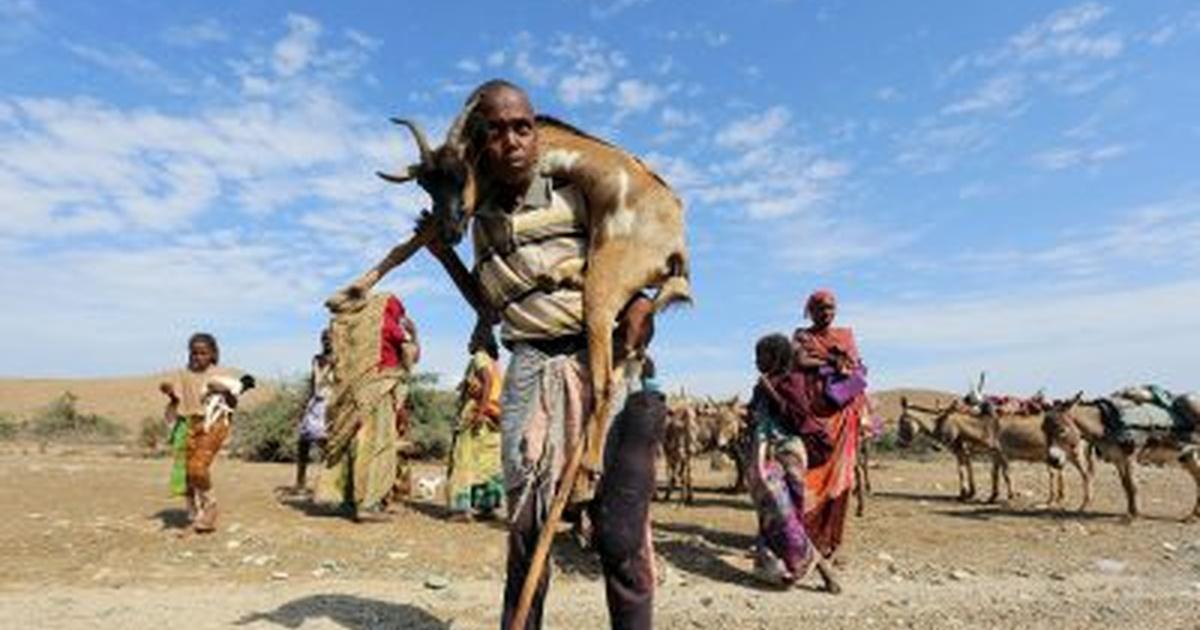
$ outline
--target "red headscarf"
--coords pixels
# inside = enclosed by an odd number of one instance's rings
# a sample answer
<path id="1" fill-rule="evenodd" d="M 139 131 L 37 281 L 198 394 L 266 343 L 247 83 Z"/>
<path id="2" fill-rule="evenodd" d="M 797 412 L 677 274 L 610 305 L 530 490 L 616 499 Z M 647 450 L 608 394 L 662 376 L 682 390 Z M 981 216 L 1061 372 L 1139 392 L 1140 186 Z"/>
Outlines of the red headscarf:
<path id="1" fill-rule="evenodd" d="M 805 312 L 811 319 L 812 314 L 817 307 L 825 304 L 836 305 L 836 298 L 833 292 L 827 289 L 818 289 L 811 294 L 806 301 Z"/>

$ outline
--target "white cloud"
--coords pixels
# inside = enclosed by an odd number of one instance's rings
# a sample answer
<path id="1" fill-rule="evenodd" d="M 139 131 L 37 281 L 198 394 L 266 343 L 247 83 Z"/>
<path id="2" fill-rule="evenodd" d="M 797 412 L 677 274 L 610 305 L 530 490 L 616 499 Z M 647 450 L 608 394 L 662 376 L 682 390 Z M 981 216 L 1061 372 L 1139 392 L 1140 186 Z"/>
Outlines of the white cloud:
<path id="1" fill-rule="evenodd" d="M 284 77 L 290 77 L 302 71 L 309 65 L 317 48 L 317 42 L 322 30 L 320 23 L 310 17 L 298 14 L 289 14 L 285 21 L 289 33 L 276 43 L 273 50 L 272 66 L 277 74 Z"/>
<path id="2" fill-rule="evenodd" d="M 670 128 L 682 128 L 694 126 L 701 122 L 701 117 L 699 113 L 692 111 L 685 111 L 672 106 L 667 106 L 663 108 L 661 115 L 661 121 L 664 126 Z"/>
<path id="3" fill-rule="evenodd" d="M 976 252 L 964 256 L 960 262 L 986 272 L 1002 270 L 1012 273 L 1045 278 L 1051 273 L 1057 276 L 1105 278 L 1124 272 L 1154 276 L 1149 268 L 1185 273 L 1200 266 L 1200 250 L 1192 246 L 1200 237 L 1200 197 L 1185 196 L 1133 208 L 1122 213 L 1119 219 L 1110 225 L 1058 235 L 1055 244 L 1040 249 Z"/>
<path id="4" fill-rule="evenodd" d="M 770 239 L 778 251 L 786 269 L 792 273 L 824 274 L 856 262 L 878 257 L 912 242 L 918 234 L 910 230 L 899 230 L 827 214 L 820 216 L 802 216 L 772 229 Z"/>
<path id="5" fill-rule="evenodd" d="M 698 41 L 710 47 L 716 48 L 728 44 L 731 39 L 730 35 L 726 32 L 714 29 L 704 24 L 697 24 L 688 27 L 668 30 L 662 33 L 661 37 L 670 42 L 681 42 Z"/>
<path id="6" fill-rule="evenodd" d="M 459 60 L 456 64 L 456 68 L 467 73 L 479 73 L 481 69 L 480 63 L 471 58 L 466 58 Z"/>
<path id="7" fill-rule="evenodd" d="M 1052 394 L 1067 395 L 1082 387 L 1097 395 L 1136 382 L 1157 382 L 1180 389 L 1191 388 L 1194 358 L 1188 358 L 1200 343 L 1195 313 L 1200 312 L 1200 283 L 1188 282 L 1082 292 L 1023 292 L 971 299 L 939 298 L 916 304 L 877 303 L 862 305 L 846 304 L 842 320 L 856 328 L 864 354 L 873 369 L 873 382 L 883 386 L 934 386 L 959 390 L 969 377 L 985 368 L 996 392 L 1031 392 L 1040 387 L 1048 387 Z M 921 356 L 937 357 L 935 361 L 911 360 Z"/>
<path id="8" fill-rule="evenodd" d="M 124 48 L 110 49 L 101 49 L 85 45 L 67 42 L 63 44 L 67 50 L 81 58 L 102 68 L 118 73 L 132 80 L 152 84 L 177 94 L 183 94 L 191 91 L 188 82 L 163 69 L 159 64 L 140 54 Z"/>
<path id="9" fill-rule="evenodd" d="M 919 122 L 915 130 L 898 135 L 897 140 L 900 151 L 897 155 L 895 161 L 919 174 L 927 174 L 943 172 L 950 169 L 966 156 L 983 150 L 993 142 L 994 129 L 979 122 L 969 122 L 949 124 L 933 119 L 927 119 Z"/>
<path id="10" fill-rule="evenodd" d="M 631 113 L 643 112 L 649 109 L 666 98 L 666 90 L 657 85 L 636 79 L 629 79 L 618 82 L 614 101 L 618 117 Z"/>
<path id="11" fill-rule="evenodd" d="M 1105 162 L 1121 157 L 1127 153 L 1129 149 L 1126 145 L 1110 144 L 1094 148 L 1059 147 L 1038 153 L 1031 157 L 1031 162 L 1041 170 L 1056 171 L 1081 166 L 1096 166 Z"/>
<path id="12" fill-rule="evenodd" d="M 1029 26 L 1011 38 L 1001 56 L 1014 55 L 1022 61 L 1030 61 L 1053 57 L 1076 57 L 1100 59 L 1110 59 L 1120 54 L 1124 45 L 1122 36 L 1113 32 L 1099 35 L 1088 32 L 1110 12 L 1108 8 L 1093 2 L 1088 2 L 1055 12 L 1043 20 Z"/>
<path id="13" fill-rule="evenodd" d="M 611 50 L 596 38 L 582 38 L 569 35 L 562 35 L 549 47 L 550 55 L 565 60 L 568 64 L 568 68 L 559 80 L 556 91 L 559 98 L 565 105 L 574 106 L 603 102 L 608 88 L 614 81 L 616 75 L 626 64 L 625 58 L 621 53 Z"/>
<path id="14" fill-rule="evenodd" d="M 377 50 L 382 44 L 382 40 L 370 36 L 362 32 L 355 29 L 346 29 L 345 34 L 348 39 L 360 48 L 372 51 Z"/>
<path id="15" fill-rule="evenodd" d="M 875 91 L 874 96 L 877 100 L 884 102 L 897 102 L 903 98 L 902 92 L 897 88 L 890 86 L 885 86 Z"/>
<path id="16" fill-rule="evenodd" d="M 39 13 L 38 3 L 34 0 L 2 0 L 0 3 L 0 17 L 18 19 L 33 17 Z"/>
<path id="17" fill-rule="evenodd" d="M 197 47 L 207 44 L 228 41 L 229 33 L 216 19 L 208 18 L 188 25 L 179 25 L 168 28 L 163 32 L 163 39 L 170 44 L 185 47 Z"/>
<path id="18" fill-rule="evenodd" d="M 772 138 L 788 125 L 791 115 L 788 109 L 782 106 L 774 106 L 761 113 L 751 115 L 731 123 L 718 132 L 715 141 L 720 146 L 729 148 L 750 147 L 759 145 Z"/>
<path id="19" fill-rule="evenodd" d="M 591 17 L 595 19 L 607 19 L 639 5 L 646 4 L 650 0 L 589 0 Z"/>
<path id="20" fill-rule="evenodd" d="M 503 65 L 507 57 L 506 52 L 502 50 L 498 50 L 487 55 L 486 62 L 489 67 L 498 67 Z"/>
<path id="21" fill-rule="evenodd" d="M 1019 74 L 1009 74 L 991 78 L 979 87 L 975 92 L 963 99 L 946 106 L 941 112 L 945 114 L 961 114 L 983 112 L 998 110 L 1008 110 L 1020 100 L 1024 93 L 1025 89 L 1023 76 Z"/>

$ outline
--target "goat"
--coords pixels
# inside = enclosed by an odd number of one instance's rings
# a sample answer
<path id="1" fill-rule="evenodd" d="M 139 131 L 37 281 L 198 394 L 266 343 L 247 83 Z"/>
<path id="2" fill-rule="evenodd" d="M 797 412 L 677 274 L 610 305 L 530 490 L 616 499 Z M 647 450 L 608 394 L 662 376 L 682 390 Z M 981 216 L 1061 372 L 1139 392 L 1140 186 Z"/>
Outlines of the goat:
<path id="1" fill-rule="evenodd" d="M 256 381 L 253 376 L 247 374 L 237 378 L 219 375 L 210 377 L 207 383 L 206 392 L 203 399 L 205 410 L 203 428 L 207 432 L 218 422 L 228 424 L 231 420 L 239 397 L 256 386 Z"/>

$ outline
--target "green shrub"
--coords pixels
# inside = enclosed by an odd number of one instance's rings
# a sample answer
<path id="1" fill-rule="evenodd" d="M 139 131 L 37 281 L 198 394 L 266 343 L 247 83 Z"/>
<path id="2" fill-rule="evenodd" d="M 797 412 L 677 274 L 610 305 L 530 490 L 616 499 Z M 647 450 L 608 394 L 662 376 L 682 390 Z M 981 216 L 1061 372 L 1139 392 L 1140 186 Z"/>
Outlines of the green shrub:
<path id="1" fill-rule="evenodd" d="M 21 423 L 14 417 L 10 414 L 0 414 L 0 440 L 10 440 L 15 438 L 21 430 Z"/>
<path id="2" fill-rule="evenodd" d="M 95 414 L 80 413 L 77 408 L 78 397 L 70 392 L 66 392 L 36 413 L 24 428 L 33 436 L 44 441 L 114 441 L 122 437 L 127 430 L 111 419 Z"/>
<path id="3" fill-rule="evenodd" d="M 230 451 L 235 456 L 252 461 L 295 462 L 299 420 L 305 404 L 306 384 L 302 381 L 281 386 L 271 399 L 239 412 L 234 420 Z M 418 373 L 411 378 L 407 404 L 410 411 L 411 431 L 409 438 L 414 444 L 418 458 L 443 458 L 448 454 L 457 410 L 457 398 L 454 392 L 437 389 L 438 375 L 429 373 Z"/>
<path id="4" fill-rule="evenodd" d="M 437 389 L 438 375 L 430 373 L 418 373 L 411 378 L 408 399 L 411 422 L 411 432 L 409 438 L 416 445 L 417 457 L 439 459 L 446 457 L 450 448 L 453 429 L 457 414 L 457 395 L 452 391 Z"/>
<path id="5" fill-rule="evenodd" d="M 146 416 L 141 421 L 138 438 L 138 444 L 149 452 L 157 454 L 165 451 L 167 446 L 166 442 L 169 434 L 169 429 L 161 416 Z"/>
<path id="6" fill-rule="evenodd" d="M 239 409 L 234 419 L 230 452 L 241 458 L 252 461 L 292 462 L 296 459 L 297 426 L 305 403 L 306 387 L 304 381 L 281 384 L 270 399 L 249 408 Z"/>

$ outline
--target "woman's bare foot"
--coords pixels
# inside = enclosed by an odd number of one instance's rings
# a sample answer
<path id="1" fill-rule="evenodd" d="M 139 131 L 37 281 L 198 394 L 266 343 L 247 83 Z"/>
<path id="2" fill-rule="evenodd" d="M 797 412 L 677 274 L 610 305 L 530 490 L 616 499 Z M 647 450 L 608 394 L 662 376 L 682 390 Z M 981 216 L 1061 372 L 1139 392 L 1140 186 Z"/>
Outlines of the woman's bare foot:
<path id="1" fill-rule="evenodd" d="M 842 587 L 836 577 L 833 567 L 824 558 L 819 558 L 816 562 L 816 567 L 827 591 L 832 594 L 838 594 L 842 592 Z"/>

